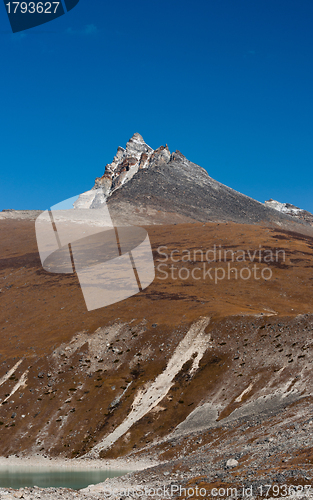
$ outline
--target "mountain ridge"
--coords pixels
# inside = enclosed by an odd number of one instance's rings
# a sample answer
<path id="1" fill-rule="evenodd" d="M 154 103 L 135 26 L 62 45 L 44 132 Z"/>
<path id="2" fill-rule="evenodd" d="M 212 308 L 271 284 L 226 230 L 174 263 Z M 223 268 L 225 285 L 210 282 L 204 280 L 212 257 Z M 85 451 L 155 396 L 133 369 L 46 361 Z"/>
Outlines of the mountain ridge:
<path id="1" fill-rule="evenodd" d="M 308 217 L 297 217 L 297 214 L 275 209 L 275 206 L 264 204 L 227 186 L 212 178 L 204 168 L 190 161 L 178 150 L 171 153 L 167 145 L 154 149 L 147 145 L 140 134 L 135 133 L 127 143 L 125 148 L 119 147 L 111 163 L 106 165 L 103 176 L 96 178 L 93 188 L 79 196 L 74 208 L 100 208 L 105 198 L 109 207 L 112 218 L 116 224 L 160 224 L 186 222 L 230 222 L 256 224 L 263 222 L 282 226 L 293 230 L 297 225 L 304 230 L 312 224 Z"/>
<path id="2" fill-rule="evenodd" d="M 271 199 L 262 203 L 223 184 L 212 178 L 204 168 L 190 161 L 178 150 L 171 153 L 167 144 L 154 150 L 147 144 L 139 133 L 135 133 L 126 144 L 125 148 L 119 146 L 112 162 L 107 164 L 103 175 L 96 178 L 93 188 L 79 195 L 73 206 L 77 209 L 99 209 L 107 202 L 113 222 L 117 225 L 141 225 L 189 223 L 194 222 L 229 222 L 255 224 L 264 223 L 310 234 L 313 223 L 313 214 L 288 203 L 281 203 Z M 35 219 L 41 211 L 24 211 L 6 210 L 0 213 L 0 219 Z"/>

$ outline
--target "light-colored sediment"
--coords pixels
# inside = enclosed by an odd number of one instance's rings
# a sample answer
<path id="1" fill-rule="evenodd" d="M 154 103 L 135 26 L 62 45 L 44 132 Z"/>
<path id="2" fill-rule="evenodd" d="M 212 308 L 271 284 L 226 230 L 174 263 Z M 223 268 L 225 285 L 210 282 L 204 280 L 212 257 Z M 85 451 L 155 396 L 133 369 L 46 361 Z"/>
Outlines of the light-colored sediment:
<path id="1" fill-rule="evenodd" d="M 147 459 L 139 460 L 133 460 L 128 458 L 124 459 L 101 459 L 81 458 L 75 459 L 53 458 L 48 458 L 37 455 L 39 456 L 16 457 L 17 456 L 0 457 L 0 469 L 6 467 L 10 467 L 14 466 L 18 468 L 24 466 L 37 468 L 41 467 L 55 469 L 65 468 L 72 469 L 79 469 L 84 470 L 88 469 L 119 470 L 135 471 L 142 470 L 157 464 L 158 463 Z"/>
<path id="2" fill-rule="evenodd" d="M 186 362 L 193 358 L 193 362 L 190 373 L 192 373 L 197 370 L 199 363 L 210 343 L 211 337 L 205 334 L 205 329 L 210 322 L 210 318 L 202 318 L 193 324 L 186 335 L 176 348 L 164 372 L 160 374 L 152 384 L 138 392 L 138 393 L 132 405 L 132 409 L 126 418 L 114 431 L 107 436 L 90 451 L 86 456 L 89 457 L 97 456 L 99 452 L 108 448 L 114 443 L 132 427 L 134 423 L 138 421 L 145 415 L 159 404 L 161 400 L 165 397 L 173 384 L 173 380 Z"/>

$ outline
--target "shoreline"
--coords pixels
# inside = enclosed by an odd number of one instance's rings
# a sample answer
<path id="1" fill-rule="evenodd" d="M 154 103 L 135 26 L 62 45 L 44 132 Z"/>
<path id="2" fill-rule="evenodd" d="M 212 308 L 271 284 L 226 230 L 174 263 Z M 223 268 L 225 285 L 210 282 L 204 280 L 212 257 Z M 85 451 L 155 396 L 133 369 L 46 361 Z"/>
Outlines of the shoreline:
<path id="1" fill-rule="evenodd" d="M 128 458 L 122 459 L 111 459 L 107 460 L 103 459 L 89 459 L 79 458 L 75 459 L 57 458 L 50 458 L 42 456 L 27 456 L 19 457 L 15 456 L 3 457 L 0 456 L 0 468 L 7 467 L 13 467 L 15 466 L 20 468 L 31 467 L 38 467 L 54 469 L 65 468 L 83 470 L 97 470 L 95 469 L 108 470 L 124 471 L 127 473 L 139 471 L 158 465 L 159 462 L 146 459 L 147 460 L 137 460 Z"/>

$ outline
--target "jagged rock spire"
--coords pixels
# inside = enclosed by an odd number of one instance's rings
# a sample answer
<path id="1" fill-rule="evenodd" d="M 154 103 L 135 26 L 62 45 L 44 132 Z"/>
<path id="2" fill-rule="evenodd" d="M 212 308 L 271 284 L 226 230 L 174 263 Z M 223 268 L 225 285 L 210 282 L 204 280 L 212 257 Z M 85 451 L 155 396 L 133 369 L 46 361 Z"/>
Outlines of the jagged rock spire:
<path id="1" fill-rule="evenodd" d="M 110 196 L 111 193 L 130 180 L 137 172 L 140 169 L 148 168 L 156 162 L 156 158 L 159 157 L 164 161 L 168 162 L 170 158 L 170 153 L 167 146 L 162 146 L 155 151 L 147 144 L 139 133 L 135 133 L 128 141 L 125 148 L 119 147 L 112 163 L 106 165 L 104 175 L 101 177 L 96 179 L 94 188 L 102 187 L 106 196 Z"/>
<path id="2" fill-rule="evenodd" d="M 119 146 L 112 162 L 106 165 L 104 173 L 102 177 L 96 178 L 94 186 L 92 190 L 84 194 L 84 199 L 80 198 L 76 204 L 78 208 L 98 208 L 97 196 L 94 192 L 95 189 L 102 188 L 105 197 L 109 197 L 113 192 L 131 179 L 139 170 L 153 167 L 159 160 L 163 163 L 169 163 L 171 155 L 167 145 L 154 150 L 146 143 L 141 135 L 136 132 L 128 141 L 125 148 Z"/>

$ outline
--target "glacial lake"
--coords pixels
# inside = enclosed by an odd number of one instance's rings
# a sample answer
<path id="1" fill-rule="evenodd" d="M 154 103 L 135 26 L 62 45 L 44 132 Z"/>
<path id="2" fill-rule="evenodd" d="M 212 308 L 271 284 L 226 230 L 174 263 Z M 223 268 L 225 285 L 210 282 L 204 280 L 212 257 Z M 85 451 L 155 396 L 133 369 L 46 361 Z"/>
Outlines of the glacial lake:
<path id="1" fill-rule="evenodd" d="M 56 487 L 63 487 L 78 490 L 86 487 L 92 484 L 97 484 L 106 480 L 104 479 L 125 475 L 128 471 L 122 471 L 94 469 L 61 468 L 28 466 L 2 466 L 0 469 L 0 488 L 11 488 L 16 489 L 37 486 L 41 488 Z"/>

